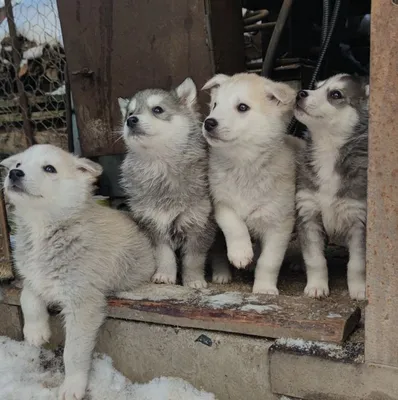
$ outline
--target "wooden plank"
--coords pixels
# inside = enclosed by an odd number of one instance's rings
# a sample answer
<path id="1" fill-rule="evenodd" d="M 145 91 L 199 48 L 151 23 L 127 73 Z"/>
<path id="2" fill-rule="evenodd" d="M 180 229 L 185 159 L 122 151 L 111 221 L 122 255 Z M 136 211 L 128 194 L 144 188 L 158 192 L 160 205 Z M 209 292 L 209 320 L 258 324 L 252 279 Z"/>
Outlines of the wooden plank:
<path id="1" fill-rule="evenodd" d="M 10 246 L 9 234 L 7 224 L 7 216 L 3 192 L 1 189 L 0 194 L 0 281 L 5 280 L 13 279 L 14 277 L 12 266 L 12 259 L 11 255 Z"/>
<path id="2" fill-rule="evenodd" d="M 128 295 L 129 299 L 109 298 L 109 316 L 115 318 L 193 328 L 213 330 L 272 338 L 288 337 L 340 343 L 345 340 L 349 334 L 353 331 L 360 319 L 360 309 L 350 301 L 344 301 L 337 303 L 330 301 L 319 301 L 302 297 L 254 295 L 249 293 L 231 292 L 224 292 L 214 289 L 208 289 L 199 291 L 179 286 L 155 285 L 147 285 Z M 18 304 L 19 290 L 11 286 L 4 294 L 6 303 L 13 305 Z"/>
<path id="3" fill-rule="evenodd" d="M 51 110 L 53 111 L 49 111 L 33 112 L 31 114 L 31 120 L 34 121 L 45 120 L 65 117 L 67 111 L 63 110 Z M 10 113 L 6 114 L 0 114 L 0 122 L 3 123 L 8 122 L 8 123 L 12 122 L 23 121 L 23 117 L 21 113 Z"/>
<path id="4" fill-rule="evenodd" d="M 212 41 L 208 36 L 207 9 L 203 0 L 150 0 L 144 1 L 114 0 L 58 0 L 58 5 L 76 112 L 82 151 L 85 156 L 97 156 L 124 152 L 124 145 L 115 131 L 120 123 L 120 113 L 117 98 L 121 96 L 130 96 L 137 91 L 150 87 L 159 87 L 168 89 L 181 83 L 187 76 L 191 76 L 199 87 L 214 73 L 214 52 Z M 240 68 L 236 59 L 239 53 L 234 48 L 241 46 L 243 55 L 243 38 L 232 46 L 230 38 L 228 48 L 224 48 L 222 54 L 218 53 L 219 65 L 229 65 L 229 72 Z M 229 10 L 227 16 L 232 13 L 232 9 L 240 10 L 240 3 L 228 0 L 217 0 L 217 10 L 212 13 L 213 18 L 220 20 L 219 10 Z M 218 35 L 217 45 L 221 43 L 228 44 L 225 36 Z M 200 93 L 200 99 L 203 106 L 208 99 L 206 93 Z M 232 21 L 224 21 L 222 27 L 227 27 Z"/>
<path id="5" fill-rule="evenodd" d="M 398 58 L 398 6 L 389 1 L 373 0 L 372 6 L 371 42 L 370 119 L 368 191 L 367 248 L 367 295 L 369 303 L 366 310 L 365 339 L 365 361 L 398 367 L 398 245 L 398 101 L 398 76 L 397 72 Z"/>

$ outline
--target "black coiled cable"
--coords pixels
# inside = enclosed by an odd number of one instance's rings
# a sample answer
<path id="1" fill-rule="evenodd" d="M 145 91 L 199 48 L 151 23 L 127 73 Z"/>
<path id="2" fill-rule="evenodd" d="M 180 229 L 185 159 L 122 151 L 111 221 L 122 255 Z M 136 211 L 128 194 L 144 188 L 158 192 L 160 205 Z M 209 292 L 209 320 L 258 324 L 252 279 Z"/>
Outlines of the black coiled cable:
<path id="1" fill-rule="evenodd" d="M 329 23 L 329 12 L 330 8 L 329 4 L 329 0 L 323 0 L 323 9 L 322 28 L 321 45 L 321 49 L 318 60 L 313 73 L 308 89 L 312 90 L 314 86 L 316 81 L 325 56 L 329 47 L 330 41 L 332 37 L 333 33 L 338 17 L 340 8 L 341 0 L 335 0 L 332 15 L 330 19 L 330 26 Z M 297 121 L 294 116 L 289 125 L 288 130 L 288 134 L 294 134 L 295 128 L 296 130 Z"/>

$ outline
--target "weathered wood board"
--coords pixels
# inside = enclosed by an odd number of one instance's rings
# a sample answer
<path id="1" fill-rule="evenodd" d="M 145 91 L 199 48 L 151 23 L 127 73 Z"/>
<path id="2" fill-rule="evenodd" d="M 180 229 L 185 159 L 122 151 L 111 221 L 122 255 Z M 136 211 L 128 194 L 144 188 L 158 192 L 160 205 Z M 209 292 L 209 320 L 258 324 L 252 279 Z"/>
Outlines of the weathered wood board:
<path id="1" fill-rule="evenodd" d="M 109 316 L 113 318 L 201 329 L 205 329 L 271 338 L 292 337 L 306 340 L 325 341 L 338 343 L 344 341 L 355 328 L 360 319 L 360 309 L 352 302 L 345 300 L 337 303 L 329 300 L 320 301 L 302 297 L 284 296 L 276 297 L 237 292 L 224 292 L 214 289 L 196 290 L 180 286 L 158 285 L 147 285 L 132 293 L 123 294 L 123 298 L 109 298 Z M 18 289 L 11 287 L 5 291 L 5 301 L 13 305 L 18 304 Z"/>
<path id="2" fill-rule="evenodd" d="M 243 34 L 240 3 L 227 0 L 150 0 L 144 1 L 114 0 L 57 0 L 76 112 L 82 151 L 85 156 L 97 156 L 124 152 L 124 146 L 117 133 L 121 117 L 117 100 L 119 96 L 129 97 L 137 91 L 150 87 L 169 89 L 176 86 L 189 76 L 193 78 L 199 88 L 217 71 L 229 73 L 239 72 L 245 69 Z M 205 93 L 200 93 L 201 104 L 208 100 Z"/>

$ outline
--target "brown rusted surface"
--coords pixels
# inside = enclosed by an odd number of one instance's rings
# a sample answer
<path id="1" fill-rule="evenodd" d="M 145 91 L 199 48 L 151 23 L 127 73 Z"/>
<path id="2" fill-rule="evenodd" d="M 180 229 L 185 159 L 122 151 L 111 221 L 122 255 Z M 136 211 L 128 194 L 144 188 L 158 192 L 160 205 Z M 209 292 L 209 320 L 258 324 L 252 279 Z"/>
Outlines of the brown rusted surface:
<path id="1" fill-rule="evenodd" d="M 1 190 L 0 195 L 0 280 L 8 280 L 14 278 L 12 267 L 12 261 L 10 247 L 9 235 L 7 223 L 7 217 L 5 203 L 3 193 Z"/>
<path id="2" fill-rule="evenodd" d="M 365 351 L 366 361 L 398 367 L 398 245 L 398 95 L 398 7 L 387 1 L 375 0 L 372 3 L 370 109 L 369 171 L 368 184 L 367 261 L 367 294 L 369 302 L 366 312 L 365 337 Z"/>
<path id="3" fill-rule="evenodd" d="M 208 289 L 200 291 L 178 286 L 154 285 L 149 284 L 130 294 L 129 299 L 109 298 L 109 317 L 138 321 L 185 327 L 220 331 L 271 338 L 292 337 L 306 340 L 325 341 L 338 343 L 344 341 L 357 325 L 360 319 L 360 309 L 353 303 L 347 300 L 343 300 L 338 303 L 331 301 L 318 301 L 302 297 L 290 296 L 282 296 L 276 297 L 236 292 L 221 292 L 216 289 Z M 13 284 L 4 289 L 4 303 L 12 305 L 19 305 L 19 289 Z"/>
<path id="4" fill-rule="evenodd" d="M 221 33 L 220 27 L 214 42 L 221 50 L 212 53 L 210 49 L 213 41 L 208 39 L 209 23 L 206 13 L 205 0 L 153 0 L 141 1 L 119 0 L 92 0 L 88 1 L 72 0 L 58 0 L 58 4 L 74 102 L 76 109 L 82 152 L 88 156 L 122 153 L 124 149 L 117 130 L 120 122 L 120 115 L 117 98 L 121 96 L 130 96 L 138 90 L 150 87 L 170 88 L 182 82 L 187 76 L 191 76 L 200 88 L 213 73 L 213 54 L 217 57 L 217 62 L 221 69 L 228 65 L 230 72 L 236 72 L 244 60 L 236 60 L 243 52 L 243 40 L 236 42 L 231 41 L 237 34 L 230 37 Z M 239 3 L 226 0 L 214 0 L 215 5 L 212 14 L 213 21 L 224 27 L 227 32 L 232 32 L 232 25 L 240 8 Z M 223 10 L 227 11 L 226 17 L 236 15 L 232 21 L 220 18 Z M 201 94 L 202 105 L 206 95 Z"/>

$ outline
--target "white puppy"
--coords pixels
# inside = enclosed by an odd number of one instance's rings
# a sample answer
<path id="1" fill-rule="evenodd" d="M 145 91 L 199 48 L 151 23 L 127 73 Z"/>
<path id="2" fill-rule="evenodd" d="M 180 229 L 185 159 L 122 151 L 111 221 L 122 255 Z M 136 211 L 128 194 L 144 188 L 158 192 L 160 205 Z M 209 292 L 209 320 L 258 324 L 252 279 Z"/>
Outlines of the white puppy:
<path id="1" fill-rule="evenodd" d="M 252 238 L 261 242 L 262 251 L 257 263 L 253 293 L 278 294 L 277 281 L 279 272 L 295 221 L 294 201 L 295 189 L 295 138 L 289 137 L 285 134 L 287 126 L 292 115 L 295 96 L 295 91 L 286 84 L 274 82 L 253 74 L 242 73 L 231 77 L 221 74 L 215 76 L 206 83 L 203 89 L 211 89 L 211 111 L 203 126 L 203 133 L 210 146 L 210 157 L 209 176 L 211 191 L 214 200 L 216 220 L 225 236 L 229 261 L 237 268 L 243 268 L 252 262 L 253 255 Z"/>
<path id="2" fill-rule="evenodd" d="M 64 353 L 65 379 L 59 391 L 59 398 L 65 400 L 81 400 L 85 394 L 91 362 L 91 357 L 98 331 L 106 315 L 106 295 L 116 291 L 128 291 L 149 280 L 155 270 L 154 254 L 148 238 L 140 232 L 136 225 L 127 215 L 95 203 L 92 197 L 93 184 L 102 171 L 101 166 L 87 159 L 78 158 L 51 145 L 35 145 L 22 153 L 9 157 L 0 163 L 9 170 L 4 183 L 5 193 L 15 208 L 13 217 L 16 224 L 16 245 L 14 254 L 15 264 L 24 281 L 21 297 L 21 304 L 24 317 L 24 335 L 26 340 L 33 345 L 39 346 L 48 341 L 50 337 L 49 316 L 46 305 L 54 304 L 61 305 L 66 327 L 66 340 Z"/>

